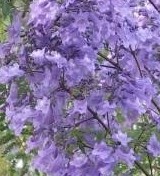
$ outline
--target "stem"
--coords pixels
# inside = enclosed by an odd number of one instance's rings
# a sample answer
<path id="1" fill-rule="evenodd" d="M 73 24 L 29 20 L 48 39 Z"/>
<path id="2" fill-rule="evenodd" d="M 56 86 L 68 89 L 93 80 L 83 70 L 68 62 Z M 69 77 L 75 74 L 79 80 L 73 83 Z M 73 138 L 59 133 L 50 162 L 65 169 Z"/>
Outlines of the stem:
<path id="1" fill-rule="evenodd" d="M 109 66 L 101 64 L 100 66 L 103 67 L 110 68 L 117 69 L 117 68 L 113 66 Z"/>
<path id="2" fill-rule="evenodd" d="M 156 81 L 154 77 L 150 72 L 149 70 L 145 65 L 144 67 L 147 71 L 153 80 L 154 81 L 159 85 L 160 85 L 159 81 L 158 83 L 157 80 Z M 160 107 L 159 107 L 154 99 L 151 100 L 151 101 L 158 111 L 160 114 Z M 156 112 L 155 111 L 155 113 L 156 113 Z"/>
<path id="3" fill-rule="evenodd" d="M 76 123 L 75 126 L 76 127 L 77 127 L 81 124 L 88 121 L 94 119 L 92 117 L 87 119 L 86 119 Z"/>
<path id="4" fill-rule="evenodd" d="M 151 176 L 153 176 L 153 172 L 152 167 L 151 159 L 148 153 L 147 154 L 147 155 L 149 163 L 151 174 Z"/>
<path id="5" fill-rule="evenodd" d="M 155 9 L 159 14 L 160 12 L 160 11 L 158 7 L 156 5 L 152 0 L 148 0 L 150 3 Z"/>
<path id="6" fill-rule="evenodd" d="M 151 176 L 143 167 L 138 161 L 135 161 L 136 166 L 147 176 Z"/>
<path id="7" fill-rule="evenodd" d="M 81 144 L 85 147 L 93 150 L 94 148 L 88 145 L 81 141 Z"/>
<path id="8" fill-rule="evenodd" d="M 156 85 L 160 86 L 160 81 L 156 79 L 149 69 L 145 66 L 144 65 L 145 70 L 146 70 L 153 81 L 153 83 L 158 84 Z"/>
<path id="9" fill-rule="evenodd" d="M 158 113 L 154 110 L 150 108 L 148 109 L 152 111 L 156 114 L 159 115 L 159 113 Z"/>
<path id="10" fill-rule="evenodd" d="M 137 58 L 135 53 L 132 49 L 130 45 L 129 47 L 132 55 L 135 60 L 136 63 L 141 77 L 143 77 L 142 71 L 141 70 L 140 65 Z"/>
<path id="11" fill-rule="evenodd" d="M 155 100 L 152 99 L 151 101 L 158 111 L 160 114 L 160 108 L 157 104 Z"/>
<path id="12" fill-rule="evenodd" d="M 111 134 L 110 126 L 109 117 L 108 112 L 107 111 L 107 117 L 108 129 Z"/>
<path id="13" fill-rule="evenodd" d="M 115 67 L 119 69 L 121 72 L 122 70 L 122 69 L 119 65 L 108 58 L 104 55 L 102 53 L 98 52 L 98 55 L 106 60 Z"/>
<path id="14" fill-rule="evenodd" d="M 73 128 L 77 127 L 82 124 L 88 121 L 93 120 L 93 117 L 87 119 L 85 119 L 79 122 L 75 123 L 75 125 L 69 126 L 65 126 L 62 128 Z"/>
<path id="15" fill-rule="evenodd" d="M 110 134 L 110 132 L 107 127 L 103 122 L 98 116 L 96 112 L 95 112 L 89 107 L 86 108 L 90 111 L 89 112 L 93 115 L 93 118 L 97 120 L 104 128 L 106 132 Z"/>
<path id="16" fill-rule="evenodd" d="M 141 132 L 139 136 L 138 137 L 137 141 L 139 141 L 146 129 L 144 128 Z M 136 144 L 134 147 L 134 152 L 136 150 L 137 146 Z"/>

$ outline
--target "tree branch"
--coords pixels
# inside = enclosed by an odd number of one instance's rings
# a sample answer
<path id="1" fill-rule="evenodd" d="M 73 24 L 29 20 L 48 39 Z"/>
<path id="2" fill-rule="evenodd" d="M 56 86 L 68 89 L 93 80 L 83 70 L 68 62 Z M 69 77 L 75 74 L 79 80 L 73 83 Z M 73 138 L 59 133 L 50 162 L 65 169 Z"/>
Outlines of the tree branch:
<path id="1" fill-rule="evenodd" d="M 103 58 L 115 67 L 121 71 L 122 71 L 122 69 L 118 64 L 114 62 L 110 59 L 106 57 L 106 56 L 99 52 L 98 51 L 98 55 Z"/>
<path id="2" fill-rule="evenodd" d="M 130 51 L 132 55 L 135 60 L 136 63 L 141 77 L 143 77 L 142 71 L 139 63 L 135 53 L 132 49 L 131 46 L 129 46 L 130 50 Z"/>
<path id="3" fill-rule="evenodd" d="M 93 115 L 93 118 L 97 120 L 104 128 L 106 132 L 110 134 L 110 131 L 100 118 L 98 117 L 97 113 L 93 111 L 90 107 L 87 107 L 88 111 Z"/>

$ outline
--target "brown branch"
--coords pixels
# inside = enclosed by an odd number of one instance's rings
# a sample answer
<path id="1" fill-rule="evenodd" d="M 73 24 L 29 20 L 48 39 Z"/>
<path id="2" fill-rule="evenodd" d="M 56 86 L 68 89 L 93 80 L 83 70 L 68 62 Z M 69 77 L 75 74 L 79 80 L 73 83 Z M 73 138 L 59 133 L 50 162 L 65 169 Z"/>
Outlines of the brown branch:
<path id="1" fill-rule="evenodd" d="M 99 118 L 97 113 L 93 111 L 90 107 L 87 107 L 88 111 L 93 115 L 93 118 L 97 120 L 104 128 L 106 132 L 110 134 L 110 131 L 100 118 Z"/>
<path id="2" fill-rule="evenodd" d="M 142 71 L 139 63 L 137 57 L 135 53 L 136 52 L 132 50 L 131 46 L 129 46 L 130 50 L 130 51 L 132 55 L 135 60 L 136 63 L 141 77 L 143 77 Z"/>
<path id="3" fill-rule="evenodd" d="M 98 51 L 98 55 L 103 58 L 115 67 L 121 71 L 122 71 L 122 68 L 116 63 L 110 59 L 106 57 L 106 56 L 99 52 Z"/>

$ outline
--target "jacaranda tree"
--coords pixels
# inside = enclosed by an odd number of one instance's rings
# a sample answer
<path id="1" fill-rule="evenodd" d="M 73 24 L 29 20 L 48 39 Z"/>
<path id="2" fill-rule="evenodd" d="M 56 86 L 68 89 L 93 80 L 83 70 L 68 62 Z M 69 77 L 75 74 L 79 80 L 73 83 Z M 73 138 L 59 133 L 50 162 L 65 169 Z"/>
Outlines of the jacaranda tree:
<path id="1" fill-rule="evenodd" d="M 160 4 L 159 0 L 45 0 L 35 0 L 30 3 L 29 11 L 22 14 L 15 10 L 12 24 L 8 29 L 8 40 L 0 45 L 1 66 L 0 71 L 0 83 L 6 85 L 6 100 L 1 108 L 11 129 L 18 136 L 22 136 L 25 130 L 29 130 L 30 134 L 25 147 L 27 152 L 33 154 L 33 167 L 51 176 L 116 176 L 121 175 L 125 176 L 138 175 L 155 176 L 160 174 L 160 132 L 160 27 Z"/>

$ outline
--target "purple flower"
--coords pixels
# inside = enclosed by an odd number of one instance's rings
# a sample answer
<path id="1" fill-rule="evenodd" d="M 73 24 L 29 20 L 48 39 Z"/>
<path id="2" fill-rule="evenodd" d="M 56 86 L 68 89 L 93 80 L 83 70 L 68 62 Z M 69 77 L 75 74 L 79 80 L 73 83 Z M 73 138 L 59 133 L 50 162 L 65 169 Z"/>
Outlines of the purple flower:
<path id="1" fill-rule="evenodd" d="M 77 112 L 81 114 L 85 114 L 87 111 L 87 104 L 86 100 L 75 100 L 74 103 L 73 107 L 74 105 L 72 112 L 73 110 L 72 114 L 73 113 Z"/>
<path id="2" fill-rule="evenodd" d="M 109 8 L 111 3 L 109 2 L 111 1 L 103 0 L 95 0 L 97 1 L 97 5 L 99 9 L 99 11 L 103 13 L 109 10 L 111 8 Z"/>
<path id="3" fill-rule="evenodd" d="M 19 65 L 15 63 L 16 64 L 14 64 L 11 66 L 4 66 L 0 68 L 0 83 L 4 84 L 9 82 L 9 81 L 15 77 L 19 77 L 23 76 L 24 72 L 23 71 L 19 69 Z"/>
<path id="4" fill-rule="evenodd" d="M 12 82 L 9 95 L 7 99 L 6 100 L 7 104 L 8 102 L 10 106 L 14 106 L 14 104 L 18 102 L 18 85 L 14 82 Z"/>
<path id="5" fill-rule="evenodd" d="M 103 102 L 99 104 L 99 107 L 97 111 L 99 115 L 104 115 L 108 113 L 111 113 L 112 114 L 115 110 L 116 107 L 115 104 L 109 104 L 109 102 L 107 101 L 103 101 Z"/>
<path id="6" fill-rule="evenodd" d="M 54 173 L 58 176 L 65 174 L 65 158 L 63 154 L 59 152 L 57 148 L 52 144 L 53 145 L 48 146 L 46 145 L 43 149 L 39 150 L 37 157 L 36 156 L 33 162 L 34 167 L 42 171 L 44 171 L 48 173 L 49 175 L 53 173 Z"/>
<path id="7" fill-rule="evenodd" d="M 35 150 L 34 155 L 34 167 L 48 175 L 53 176 L 107 176 L 116 175 L 115 170 L 119 169 L 119 163 L 124 163 L 129 167 L 133 167 L 135 163 L 137 154 L 144 154 L 143 150 L 134 151 L 127 145 L 137 143 L 136 138 L 131 139 L 128 135 L 129 131 L 132 130 L 132 125 L 144 123 L 140 118 L 151 118 L 145 122 L 146 127 L 150 127 L 152 122 L 154 126 L 153 130 L 157 131 L 158 127 L 155 124 L 159 123 L 159 100 L 158 102 L 160 69 L 159 59 L 160 17 L 157 12 L 158 2 L 154 5 L 148 1 L 140 0 L 60 0 L 34 0 L 30 4 L 26 18 L 21 19 L 21 14 L 15 13 L 11 26 L 8 29 L 8 37 L 4 43 L 0 45 L 0 83 L 7 85 L 7 91 L 2 91 L 1 95 L 5 94 L 6 101 L 3 106 L 5 110 L 6 119 L 9 123 L 9 127 L 14 131 L 16 135 L 21 135 L 23 129 L 27 127 L 29 122 L 33 128 L 32 133 L 27 143 L 29 151 Z M 160 155 L 160 143 L 154 134 L 150 139 L 147 146 L 148 151 L 156 158 Z M 21 90 L 21 81 L 26 82 L 25 93 Z M 117 112 L 120 112 L 123 118 L 123 122 L 117 116 Z"/>
<path id="8" fill-rule="evenodd" d="M 128 137 L 126 133 L 121 133 L 123 132 L 119 130 L 118 132 L 113 134 L 112 137 L 115 141 L 117 141 L 121 143 L 121 145 L 125 146 L 129 145 L 128 144 L 132 139 L 129 137 Z"/>
<path id="9" fill-rule="evenodd" d="M 77 168 L 81 167 L 86 164 L 88 159 L 86 155 L 80 152 L 76 152 L 73 156 L 73 158 L 70 162 L 70 165 L 73 166 L 77 167 Z"/>
<path id="10" fill-rule="evenodd" d="M 52 52 L 52 54 L 51 55 L 47 54 L 45 55 L 46 59 L 52 63 L 56 63 L 59 69 L 60 68 L 65 67 L 67 63 L 66 59 L 63 57 L 62 57 L 60 53 L 56 52 Z"/>
<path id="11" fill-rule="evenodd" d="M 0 47 L 0 58 L 3 59 L 9 54 L 12 44 L 8 43 L 4 43 L 2 44 L 1 42 Z M 3 61 L 1 59 L 1 65 Z"/>
<path id="12" fill-rule="evenodd" d="M 131 149 L 127 149 L 127 150 L 123 148 L 120 148 L 120 147 L 116 149 L 114 156 L 116 157 L 118 163 L 119 161 L 124 162 L 130 167 L 133 167 L 134 163 L 136 159 L 136 157 L 134 155 L 134 151 Z"/>
<path id="13" fill-rule="evenodd" d="M 112 159 L 109 157 L 111 157 L 113 150 L 111 147 L 107 146 L 105 142 L 102 141 L 101 143 L 97 144 L 96 143 L 92 152 L 92 155 L 94 155 L 103 160 L 104 162 L 105 160 L 109 162 L 110 160 L 110 158 L 112 161 L 113 157 Z"/>
<path id="14" fill-rule="evenodd" d="M 45 59 L 45 48 L 42 49 L 40 50 L 41 49 L 35 50 L 29 55 L 34 59 L 35 64 L 36 63 L 42 65 Z"/>
<path id="15" fill-rule="evenodd" d="M 20 135 L 20 132 L 21 134 L 23 128 L 24 128 L 25 123 L 30 121 L 33 116 L 34 118 L 35 114 L 35 113 L 33 109 L 30 109 L 32 108 L 28 106 L 16 107 L 16 108 L 12 106 L 8 107 L 7 106 L 6 113 L 7 119 L 10 123 L 9 125 L 11 129 L 15 132 L 16 135 Z"/>
<path id="16" fill-rule="evenodd" d="M 58 4 L 57 3 L 52 1 L 53 2 L 46 0 L 38 0 L 31 3 L 30 8 L 30 12 L 29 23 L 34 22 L 34 25 L 37 26 L 39 24 L 48 25 L 50 25 L 46 23 L 48 22 L 49 23 L 57 18 L 56 17 L 56 16 L 59 12 Z"/>
<path id="17" fill-rule="evenodd" d="M 155 134 L 153 134 L 150 138 L 149 142 L 147 146 L 148 151 L 155 157 L 156 157 L 160 156 L 160 140 L 159 142 Z"/>
<path id="18" fill-rule="evenodd" d="M 20 42 L 20 38 L 21 26 L 21 14 L 18 12 L 14 12 L 13 16 L 13 20 L 11 25 L 8 30 L 9 42 L 12 43 L 16 43 Z"/>

